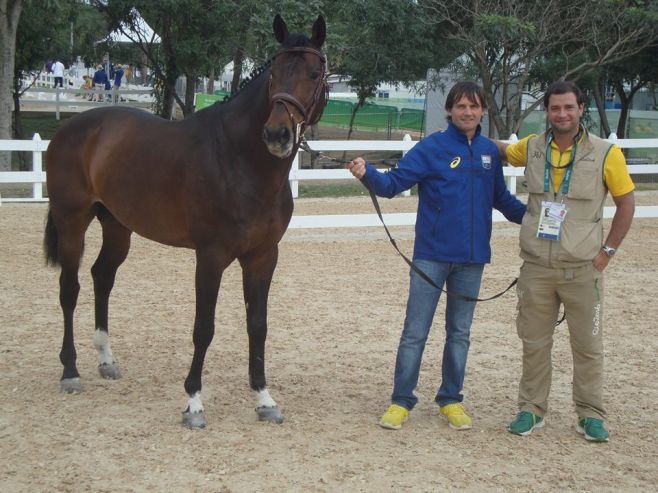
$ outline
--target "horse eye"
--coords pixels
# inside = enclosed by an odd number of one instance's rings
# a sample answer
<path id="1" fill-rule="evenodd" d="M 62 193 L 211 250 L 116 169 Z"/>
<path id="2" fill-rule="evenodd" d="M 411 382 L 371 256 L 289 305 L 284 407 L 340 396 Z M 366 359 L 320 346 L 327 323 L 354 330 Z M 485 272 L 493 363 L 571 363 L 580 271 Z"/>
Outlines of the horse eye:
<path id="1" fill-rule="evenodd" d="M 311 73 L 310 78 L 313 80 L 317 80 L 320 76 L 320 71 L 315 71 Z"/>

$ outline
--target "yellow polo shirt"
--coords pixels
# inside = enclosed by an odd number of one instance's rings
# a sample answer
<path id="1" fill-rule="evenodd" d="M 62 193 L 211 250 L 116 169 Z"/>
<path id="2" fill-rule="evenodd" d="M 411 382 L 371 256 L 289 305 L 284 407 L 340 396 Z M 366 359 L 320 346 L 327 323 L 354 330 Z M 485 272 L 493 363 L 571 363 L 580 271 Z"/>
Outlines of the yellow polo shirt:
<path id="1" fill-rule="evenodd" d="M 627 168 L 625 158 L 621 150 L 617 145 L 613 145 L 605 158 L 604 167 L 604 182 L 611 195 L 615 197 L 623 195 L 633 191 L 635 187 Z M 562 182 L 566 167 L 562 168 L 555 167 L 565 165 L 569 162 L 573 145 L 568 148 L 563 152 L 560 151 L 554 140 L 551 144 L 551 162 L 553 166 L 553 182 L 554 190 L 558 190 Z M 507 146 L 506 151 L 507 161 L 513 166 L 519 167 L 527 165 L 527 154 L 528 140 L 537 134 L 533 134 Z"/>

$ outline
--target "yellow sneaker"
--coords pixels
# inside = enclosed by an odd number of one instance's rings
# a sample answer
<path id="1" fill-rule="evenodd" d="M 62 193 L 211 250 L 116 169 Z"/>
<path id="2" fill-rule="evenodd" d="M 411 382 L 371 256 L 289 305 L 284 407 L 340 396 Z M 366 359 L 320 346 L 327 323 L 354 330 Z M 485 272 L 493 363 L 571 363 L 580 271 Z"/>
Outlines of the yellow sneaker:
<path id="1" fill-rule="evenodd" d="M 451 428 L 457 430 L 464 430 L 472 428 L 472 420 L 465 412 L 463 404 L 459 403 L 452 403 L 440 407 L 440 413 L 446 417 Z"/>
<path id="2" fill-rule="evenodd" d="M 402 424 L 405 422 L 409 415 L 409 411 L 405 408 L 396 404 L 391 404 L 387 410 L 384 414 L 380 419 L 379 424 L 383 428 L 396 430 L 401 428 Z"/>

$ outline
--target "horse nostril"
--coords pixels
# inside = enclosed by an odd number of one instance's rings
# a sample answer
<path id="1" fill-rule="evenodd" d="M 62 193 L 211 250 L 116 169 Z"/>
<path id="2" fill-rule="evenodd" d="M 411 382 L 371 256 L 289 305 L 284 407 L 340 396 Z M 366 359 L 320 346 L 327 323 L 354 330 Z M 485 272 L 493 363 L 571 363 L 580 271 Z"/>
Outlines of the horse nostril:
<path id="1" fill-rule="evenodd" d="M 290 132 L 288 128 L 287 127 L 283 127 L 280 133 L 280 137 L 279 140 L 281 144 L 287 144 L 290 139 Z"/>

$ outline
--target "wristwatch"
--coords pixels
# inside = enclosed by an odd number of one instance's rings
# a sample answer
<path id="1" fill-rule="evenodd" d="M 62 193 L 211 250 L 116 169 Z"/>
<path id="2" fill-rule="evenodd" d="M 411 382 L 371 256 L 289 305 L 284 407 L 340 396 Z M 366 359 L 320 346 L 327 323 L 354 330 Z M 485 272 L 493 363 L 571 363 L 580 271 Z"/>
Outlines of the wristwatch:
<path id="1" fill-rule="evenodd" d="M 616 252 L 616 249 L 606 245 L 604 245 L 601 247 L 602 251 L 606 254 L 606 256 L 610 258 L 614 256 Z"/>

